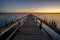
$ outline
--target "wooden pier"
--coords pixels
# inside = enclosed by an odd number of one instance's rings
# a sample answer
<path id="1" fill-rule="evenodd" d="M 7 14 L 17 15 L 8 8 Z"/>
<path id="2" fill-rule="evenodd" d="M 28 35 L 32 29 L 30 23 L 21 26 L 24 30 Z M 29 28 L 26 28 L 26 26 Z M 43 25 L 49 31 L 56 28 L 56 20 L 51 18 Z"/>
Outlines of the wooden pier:
<path id="1" fill-rule="evenodd" d="M 32 14 L 28 15 L 20 19 L 13 23 L 13 25 L 11 24 L 10 27 L 7 27 L 7 28 L 2 30 L 0 34 L 0 38 L 1 40 L 60 40 L 60 35 L 54 31 L 53 32 L 51 31 L 54 34 L 55 33 L 56 35 L 54 35 L 53 36 L 47 31 L 42 27 L 42 23 L 45 23 L 45 25 L 47 25 L 47 26 L 52 26 L 37 17 L 36 17 L 33 15 Z M 44 30 L 46 32 L 47 35 L 44 34 L 44 32 L 41 31 Z M 55 38 L 54 36 L 56 36 Z M 40 20 L 38 21 L 38 20 Z M 40 22 L 39 22 L 40 21 Z M 53 32 L 54 32 L 54 33 Z"/>

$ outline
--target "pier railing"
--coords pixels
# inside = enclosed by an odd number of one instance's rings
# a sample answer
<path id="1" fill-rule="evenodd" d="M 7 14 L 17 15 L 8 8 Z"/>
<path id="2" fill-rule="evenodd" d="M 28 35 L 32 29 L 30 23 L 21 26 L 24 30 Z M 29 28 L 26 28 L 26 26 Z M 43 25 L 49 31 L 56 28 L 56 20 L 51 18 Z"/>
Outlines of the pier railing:
<path id="1" fill-rule="evenodd" d="M 41 19 L 36 16 L 33 15 L 33 16 L 35 19 L 35 21 L 41 30 L 52 40 L 60 40 L 60 35 L 57 33 L 53 30 L 54 29 L 49 28 L 53 26 L 51 25 L 45 21 Z"/>
<path id="2" fill-rule="evenodd" d="M 17 31 L 17 29 L 18 31 L 20 27 L 26 22 L 27 16 L 25 16 L 12 23 L 5 28 L 0 31 L 0 40 L 6 40 L 4 39 L 8 40 L 12 39 L 12 37 Z"/>

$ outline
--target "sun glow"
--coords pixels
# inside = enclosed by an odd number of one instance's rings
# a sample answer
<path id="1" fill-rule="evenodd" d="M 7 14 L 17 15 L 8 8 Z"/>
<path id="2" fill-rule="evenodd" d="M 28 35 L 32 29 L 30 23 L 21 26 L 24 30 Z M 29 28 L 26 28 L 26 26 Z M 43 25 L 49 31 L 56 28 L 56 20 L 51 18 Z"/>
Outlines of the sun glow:
<path id="1" fill-rule="evenodd" d="M 60 13 L 60 8 L 58 9 L 59 8 L 52 9 L 48 8 L 42 9 L 19 9 L 15 8 L 17 9 L 11 9 L 7 11 L 5 9 L 5 12 L 9 12 L 16 13 L 22 13 L 20 12 L 25 13 Z"/>
<path id="2" fill-rule="evenodd" d="M 60 9 L 45 9 L 41 10 L 35 10 L 35 12 L 46 13 L 60 13 Z"/>

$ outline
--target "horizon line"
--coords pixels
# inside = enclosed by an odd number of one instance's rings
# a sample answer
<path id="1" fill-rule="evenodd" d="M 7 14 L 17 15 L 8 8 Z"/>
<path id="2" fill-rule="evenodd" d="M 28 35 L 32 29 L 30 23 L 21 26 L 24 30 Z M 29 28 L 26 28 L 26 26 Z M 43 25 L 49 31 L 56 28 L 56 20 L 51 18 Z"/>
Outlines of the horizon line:
<path id="1" fill-rule="evenodd" d="M 32 12 L 25 12 L 27 13 L 23 12 L 18 12 L 20 13 L 14 12 L 16 13 L 12 12 L 14 13 L 0 13 L 1 14 L 60 14 L 60 13 L 44 13 Z"/>

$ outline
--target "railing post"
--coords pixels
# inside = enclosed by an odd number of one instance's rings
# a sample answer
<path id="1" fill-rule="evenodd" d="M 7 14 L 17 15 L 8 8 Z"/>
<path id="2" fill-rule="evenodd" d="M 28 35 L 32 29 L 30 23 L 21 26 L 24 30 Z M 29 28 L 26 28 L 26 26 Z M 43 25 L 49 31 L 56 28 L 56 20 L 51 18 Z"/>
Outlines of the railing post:
<path id="1" fill-rule="evenodd" d="M 20 22 L 17 24 L 20 25 Z"/>
<path id="2" fill-rule="evenodd" d="M 20 30 L 20 20 L 18 24 L 19 28 Z"/>
<path id="3" fill-rule="evenodd" d="M 39 27 L 41 30 L 42 26 L 42 22 L 40 22 Z"/>
<path id="4" fill-rule="evenodd" d="M 5 23 L 5 27 L 7 27 L 8 23 L 7 25 L 7 20 Z"/>

